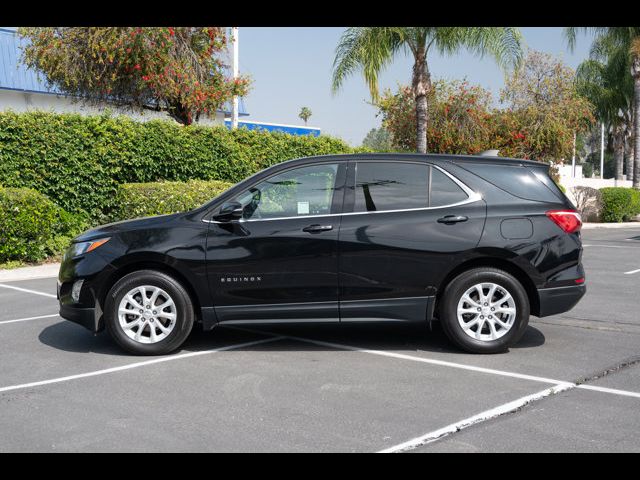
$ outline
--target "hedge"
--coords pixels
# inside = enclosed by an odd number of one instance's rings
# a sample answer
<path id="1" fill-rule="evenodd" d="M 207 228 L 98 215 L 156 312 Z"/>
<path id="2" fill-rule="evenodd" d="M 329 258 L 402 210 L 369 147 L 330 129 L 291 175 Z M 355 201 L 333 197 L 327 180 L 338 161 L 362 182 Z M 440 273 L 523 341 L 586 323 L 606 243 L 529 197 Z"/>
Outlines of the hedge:
<path id="1" fill-rule="evenodd" d="M 604 222 L 620 222 L 627 221 L 639 214 L 640 214 L 640 191 L 631 188 L 617 187 L 605 187 L 600 190 L 602 197 L 602 203 L 601 220 Z"/>
<path id="2" fill-rule="evenodd" d="M 28 187 L 43 193 L 69 212 L 87 212 L 95 224 L 106 219 L 113 213 L 118 184 L 161 181 L 218 180 L 235 183 L 266 166 L 293 158 L 336 153 L 350 153 L 356 151 L 341 140 L 326 136 L 314 137 L 241 129 L 232 131 L 222 126 L 211 127 L 194 125 L 185 127 L 169 120 L 136 121 L 125 116 L 113 117 L 108 115 L 88 116 L 42 112 L 0 112 L 0 184 L 10 187 Z"/>
<path id="3" fill-rule="evenodd" d="M 24 188 L 0 188 L 0 263 L 16 260 L 20 261 L 35 262 L 61 254 L 68 245 L 72 237 L 82 232 L 87 226 L 87 220 L 80 215 L 68 213 L 45 196 L 33 190 Z"/>
<path id="4" fill-rule="evenodd" d="M 117 205 L 112 217 L 113 221 L 155 215 L 168 214 L 190 210 L 202 205 L 227 189 L 233 184 L 229 182 L 192 180 L 187 182 L 167 182 L 124 184 L 120 186 L 116 198 Z"/>

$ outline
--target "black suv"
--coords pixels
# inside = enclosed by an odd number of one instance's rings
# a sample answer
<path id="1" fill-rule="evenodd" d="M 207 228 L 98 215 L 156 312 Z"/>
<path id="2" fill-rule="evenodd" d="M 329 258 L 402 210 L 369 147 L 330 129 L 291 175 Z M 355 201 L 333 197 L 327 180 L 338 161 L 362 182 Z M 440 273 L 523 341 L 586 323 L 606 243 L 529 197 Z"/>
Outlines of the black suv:
<path id="1" fill-rule="evenodd" d="M 547 163 L 481 156 L 394 154 L 363 154 L 313 157 L 288 161 L 268 168 L 239 183 L 200 208 L 184 213 L 126 221 L 95 228 L 74 239 L 61 264 L 58 286 L 61 316 L 97 332 L 105 328 L 122 348 L 138 354 L 165 354 L 180 347 L 197 321 L 206 331 L 220 324 L 248 325 L 269 322 L 429 322 L 438 319 L 449 338 L 467 352 L 490 353 L 503 351 L 518 341 L 528 324 L 530 314 L 540 317 L 564 312 L 572 308 L 585 293 L 585 276 L 581 261 L 580 215 L 549 176 Z"/>

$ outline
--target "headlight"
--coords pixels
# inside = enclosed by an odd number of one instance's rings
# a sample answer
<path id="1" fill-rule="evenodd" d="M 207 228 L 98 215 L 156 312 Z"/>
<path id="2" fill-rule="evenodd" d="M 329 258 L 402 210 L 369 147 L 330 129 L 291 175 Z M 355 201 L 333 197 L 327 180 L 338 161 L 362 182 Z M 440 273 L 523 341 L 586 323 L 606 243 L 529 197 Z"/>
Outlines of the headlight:
<path id="1" fill-rule="evenodd" d="M 86 242 L 74 243 L 71 245 L 65 254 L 65 259 L 69 258 L 73 258 L 90 252 L 103 245 L 110 240 L 110 237 L 106 237 L 104 238 L 98 239 Z"/>

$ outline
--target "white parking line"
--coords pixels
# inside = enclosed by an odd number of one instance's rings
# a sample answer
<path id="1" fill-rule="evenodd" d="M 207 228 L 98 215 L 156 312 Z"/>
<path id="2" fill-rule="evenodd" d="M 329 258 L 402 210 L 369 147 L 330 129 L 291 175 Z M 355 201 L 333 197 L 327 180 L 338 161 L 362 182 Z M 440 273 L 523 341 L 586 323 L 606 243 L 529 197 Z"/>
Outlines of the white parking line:
<path id="1" fill-rule="evenodd" d="M 12 323 L 28 321 L 41 319 L 48 318 L 57 317 L 60 315 L 58 314 L 50 314 L 52 315 L 47 315 L 31 317 L 16 319 L 12 320 L 0 321 L 0 325 L 3 324 L 8 324 Z"/>
<path id="2" fill-rule="evenodd" d="M 633 246 L 617 245 L 608 245 L 590 244 L 584 244 L 581 246 L 586 247 L 593 247 L 612 248 L 624 248 L 622 249 L 637 248 Z"/>
<path id="3" fill-rule="evenodd" d="M 259 344 L 277 341 L 283 339 L 283 337 L 273 337 L 265 339 L 212 349 L 167 356 L 145 361 L 133 363 L 117 367 L 94 371 L 73 375 L 17 385 L 13 385 L 0 388 L 0 393 L 35 387 L 45 385 L 70 381 L 78 379 L 96 376 L 132 369 L 145 366 L 188 358 L 224 351 L 247 347 Z"/>
<path id="4" fill-rule="evenodd" d="M 623 273 L 627 275 L 634 274 L 640 272 L 640 269 L 635 269 L 637 270 L 627 271 L 629 272 L 625 272 Z"/>
<path id="5" fill-rule="evenodd" d="M 576 384 L 564 383 L 546 389 L 531 395 L 525 396 L 494 408 L 485 411 L 424 435 L 385 449 L 377 453 L 395 453 L 410 450 L 432 442 L 476 424 L 487 421 L 507 413 L 513 412 L 532 402 L 539 400 L 545 397 L 575 388 Z"/>
<path id="6" fill-rule="evenodd" d="M 640 393 L 623 390 L 609 388 L 596 386 L 594 385 L 582 384 L 577 386 L 577 388 L 587 390 L 613 394 L 638 398 L 640 398 Z"/>
<path id="7" fill-rule="evenodd" d="M 12 285 L 0 284 L 0 287 L 25 292 L 57 299 L 57 295 L 42 292 L 13 286 Z"/>

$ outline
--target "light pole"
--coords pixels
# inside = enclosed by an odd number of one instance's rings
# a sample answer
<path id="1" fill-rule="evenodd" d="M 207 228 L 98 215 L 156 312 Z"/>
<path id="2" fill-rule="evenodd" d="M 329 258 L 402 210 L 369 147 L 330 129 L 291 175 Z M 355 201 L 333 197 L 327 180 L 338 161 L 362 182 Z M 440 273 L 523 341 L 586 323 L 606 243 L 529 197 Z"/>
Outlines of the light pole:
<path id="1" fill-rule="evenodd" d="M 601 146 L 600 165 L 600 178 L 604 180 L 604 122 L 602 122 L 601 125 Z"/>
<path id="2" fill-rule="evenodd" d="M 234 80 L 238 78 L 238 69 L 239 71 L 238 62 L 238 55 L 239 51 L 238 46 L 238 27 L 232 27 L 232 47 L 233 53 L 232 66 L 233 76 Z M 232 116 L 231 123 L 232 129 L 236 129 L 238 126 L 238 96 L 234 94 L 232 102 Z"/>

